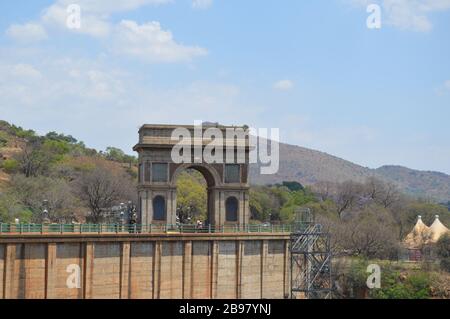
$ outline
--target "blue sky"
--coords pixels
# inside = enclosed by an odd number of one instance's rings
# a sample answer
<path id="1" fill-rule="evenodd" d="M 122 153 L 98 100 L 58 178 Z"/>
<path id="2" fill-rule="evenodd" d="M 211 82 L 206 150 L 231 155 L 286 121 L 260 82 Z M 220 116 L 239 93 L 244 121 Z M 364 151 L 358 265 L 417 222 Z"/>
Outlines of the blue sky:
<path id="1" fill-rule="evenodd" d="M 0 118 L 42 133 L 54 130 L 74 135 L 92 147 L 103 149 L 110 145 L 120 147 L 129 153 L 137 140 L 137 128 L 144 123 L 193 124 L 194 120 L 217 121 L 226 124 L 246 124 L 257 127 L 280 128 L 281 141 L 323 151 L 372 168 L 387 164 L 402 165 L 417 169 L 450 172 L 450 0 L 323 0 L 317 1 L 257 0 L 34 0 L 0 1 Z M 380 4 L 382 29 L 368 29 L 366 8 L 369 3 Z M 66 7 L 73 2 L 81 7 L 81 29 L 68 29 Z"/>

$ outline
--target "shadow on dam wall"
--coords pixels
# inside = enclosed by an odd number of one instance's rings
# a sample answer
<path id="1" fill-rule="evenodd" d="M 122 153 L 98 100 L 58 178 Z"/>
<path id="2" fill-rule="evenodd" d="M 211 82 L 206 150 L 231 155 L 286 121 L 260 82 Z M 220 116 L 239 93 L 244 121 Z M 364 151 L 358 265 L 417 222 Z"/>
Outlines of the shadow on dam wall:
<path id="1" fill-rule="evenodd" d="M 257 299 L 262 298 L 281 299 L 290 293 L 290 276 L 289 233 L 277 234 L 211 234 L 207 235 L 191 234 L 151 235 L 16 235 L 0 236 L 0 299 L 95 299 L 99 298 L 128 299 Z M 70 287 L 70 282 L 76 282 L 79 287 Z M 74 279 L 79 271 L 78 281 Z"/>

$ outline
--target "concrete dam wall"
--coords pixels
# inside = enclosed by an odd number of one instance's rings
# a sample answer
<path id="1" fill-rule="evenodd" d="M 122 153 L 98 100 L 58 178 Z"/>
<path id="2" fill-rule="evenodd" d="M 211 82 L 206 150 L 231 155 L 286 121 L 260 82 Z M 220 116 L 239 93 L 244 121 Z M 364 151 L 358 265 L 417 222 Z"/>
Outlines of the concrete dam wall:
<path id="1" fill-rule="evenodd" d="M 281 299 L 290 294 L 290 275 L 289 234 L 285 233 L 272 234 L 171 234 L 131 235 L 127 234 L 111 235 L 0 235 L 0 298 L 7 299 L 33 298 L 38 299 L 96 299 L 100 298 L 129 299 L 208 299 L 212 298 L 227 299 L 270 298 Z"/>

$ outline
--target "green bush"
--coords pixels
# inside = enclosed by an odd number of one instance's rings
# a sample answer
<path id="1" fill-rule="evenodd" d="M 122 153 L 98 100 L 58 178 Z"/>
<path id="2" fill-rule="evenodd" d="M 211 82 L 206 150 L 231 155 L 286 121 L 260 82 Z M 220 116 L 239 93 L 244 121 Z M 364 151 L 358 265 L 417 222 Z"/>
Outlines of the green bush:
<path id="1" fill-rule="evenodd" d="M 0 147 L 2 147 L 6 146 L 9 140 L 9 139 L 6 133 L 1 131 L 0 132 Z"/>
<path id="2" fill-rule="evenodd" d="M 6 173 L 13 173 L 17 171 L 19 167 L 19 163 L 16 160 L 12 159 L 8 159 L 4 161 L 3 161 L 1 165 L 1 166 Z"/>
<path id="3" fill-rule="evenodd" d="M 381 289 L 371 291 L 371 297 L 379 299 L 425 299 L 430 298 L 431 294 L 430 293 L 431 279 L 429 275 L 425 273 L 419 273 L 410 275 L 403 279 L 401 277 L 398 271 L 387 272 L 383 270 L 382 275 L 382 285 Z"/>
<path id="4" fill-rule="evenodd" d="M 36 137 L 36 133 L 32 130 L 25 130 L 21 127 L 20 127 L 13 125 L 12 126 L 12 130 L 14 135 L 20 138 L 24 138 L 26 139 Z"/>

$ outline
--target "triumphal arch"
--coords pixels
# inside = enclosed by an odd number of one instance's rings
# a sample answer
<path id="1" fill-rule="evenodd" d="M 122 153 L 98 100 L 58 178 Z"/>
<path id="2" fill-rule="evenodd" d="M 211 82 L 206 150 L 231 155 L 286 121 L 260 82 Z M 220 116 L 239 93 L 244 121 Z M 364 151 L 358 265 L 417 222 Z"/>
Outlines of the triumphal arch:
<path id="1" fill-rule="evenodd" d="M 181 172 L 188 169 L 194 169 L 202 174 L 207 184 L 207 204 L 208 216 L 207 225 L 216 226 L 229 224 L 243 226 L 247 225 L 250 217 L 249 202 L 249 158 L 250 150 L 248 130 L 244 127 L 224 126 L 215 124 L 199 125 L 143 125 L 139 131 L 139 143 L 133 148 L 139 155 L 138 189 L 139 201 L 140 223 L 144 225 L 153 224 L 160 224 L 175 225 L 177 221 L 177 196 L 176 181 Z"/>

